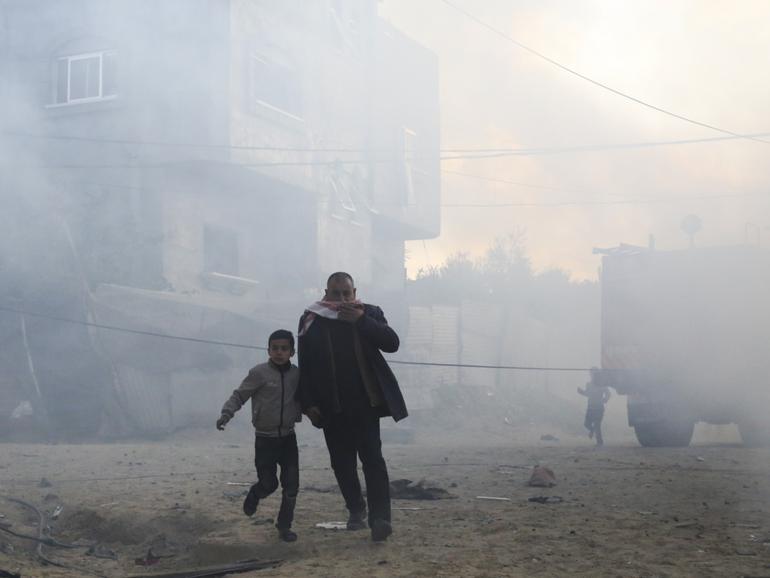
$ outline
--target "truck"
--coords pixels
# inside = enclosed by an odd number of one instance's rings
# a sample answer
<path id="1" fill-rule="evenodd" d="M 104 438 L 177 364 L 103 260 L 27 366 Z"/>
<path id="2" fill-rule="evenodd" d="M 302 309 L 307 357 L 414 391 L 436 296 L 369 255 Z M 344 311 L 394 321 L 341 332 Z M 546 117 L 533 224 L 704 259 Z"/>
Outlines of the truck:
<path id="1" fill-rule="evenodd" d="M 689 446 L 695 423 L 736 424 L 745 446 L 766 446 L 770 444 L 770 251 L 757 246 L 693 248 L 682 250 L 656 250 L 652 244 L 648 247 L 622 246 L 594 251 L 603 254 L 601 270 L 601 365 L 593 378 L 627 397 L 628 422 L 642 447 Z"/>

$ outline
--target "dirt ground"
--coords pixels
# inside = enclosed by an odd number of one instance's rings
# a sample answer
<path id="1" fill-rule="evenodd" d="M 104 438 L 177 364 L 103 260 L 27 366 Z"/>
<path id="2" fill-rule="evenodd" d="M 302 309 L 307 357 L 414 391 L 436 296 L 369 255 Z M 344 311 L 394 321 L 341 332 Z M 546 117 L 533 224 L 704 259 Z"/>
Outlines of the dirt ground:
<path id="1" fill-rule="evenodd" d="M 293 544 L 280 543 L 270 520 L 277 512 L 279 495 L 266 499 L 252 520 L 240 512 L 244 484 L 253 481 L 251 434 L 244 426 L 225 432 L 196 432 L 153 443 L 82 445 L 0 444 L 0 495 L 23 499 L 48 512 L 62 506 L 61 516 L 50 522 L 52 536 L 62 542 L 97 545 L 95 553 L 115 560 L 85 554 L 87 547 L 75 549 L 43 548 L 43 555 L 71 569 L 44 566 L 35 558 L 35 544 L 0 532 L 0 570 L 25 577 L 134 576 L 184 570 L 254 558 L 283 561 L 272 568 L 237 575 L 247 577 L 496 577 L 500 576 L 727 577 L 770 577 L 770 463 L 768 450 L 745 449 L 730 440 L 716 442 L 701 432 L 689 449 L 642 449 L 627 437 L 620 444 L 596 449 L 586 439 L 557 435 L 560 441 L 541 441 L 539 431 L 418 432 L 412 445 L 386 444 L 385 453 L 392 479 L 427 479 L 448 490 L 455 498 L 430 501 L 393 500 L 394 534 L 387 543 L 372 544 L 367 531 L 353 532 L 315 528 L 318 522 L 344 520 L 346 516 L 319 432 L 304 426 L 299 430 L 302 486 L 294 525 L 300 540 Z M 23 534 L 37 533 L 35 515 L 18 504 L 0 499 L 0 524 Z M 558 484 L 549 490 L 524 485 L 535 463 L 553 468 Z M 136 564 L 152 548 L 159 561 L 147 568 Z M 534 496 L 561 496 L 564 502 L 543 504 L 528 501 Z M 483 500 L 477 496 L 503 497 L 508 500 Z M 44 477 L 51 486 L 40 487 Z"/>

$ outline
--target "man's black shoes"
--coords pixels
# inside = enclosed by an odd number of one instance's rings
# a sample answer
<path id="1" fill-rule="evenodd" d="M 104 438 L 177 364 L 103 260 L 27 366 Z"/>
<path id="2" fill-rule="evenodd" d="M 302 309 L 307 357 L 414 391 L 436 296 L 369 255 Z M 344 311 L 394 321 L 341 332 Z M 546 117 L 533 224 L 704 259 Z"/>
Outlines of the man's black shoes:
<path id="1" fill-rule="evenodd" d="M 353 531 L 362 530 L 367 528 L 367 524 L 365 520 L 366 514 L 366 510 L 356 512 L 350 512 L 349 518 L 346 525 L 347 529 Z"/>
<path id="2" fill-rule="evenodd" d="M 279 529 L 278 531 L 280 539 L 285 542 L 294 542 L 297 540 L 298 536 L 296 533 L 289 529 Z"/>
<path id="3" fill-rule="evenodd" d="M 373 521 L 371 529 L 371 536 L 373 541 L 378 542 L 385 541 L 392 533 L 392 525 L 387 521 L 383 519 L 377 519 Z"/>
<path id="4" fill-rule="evenodd" d="M 251 485 L 251 487 L 243 503 L 243 512 L 248 516 L 252 516 L 256 512 L 259 501 L 259 497 L 258 497 L 256 492 L 257 488 L 257 484 Z"/>

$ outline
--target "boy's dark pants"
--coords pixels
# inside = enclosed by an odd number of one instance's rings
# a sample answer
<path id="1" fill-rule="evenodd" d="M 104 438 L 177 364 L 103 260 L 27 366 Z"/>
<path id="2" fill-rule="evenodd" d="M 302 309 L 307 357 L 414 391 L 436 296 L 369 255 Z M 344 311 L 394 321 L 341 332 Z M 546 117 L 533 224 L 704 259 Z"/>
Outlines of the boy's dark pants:
<path id="1" fill-rule="evenodd" d="M 386 463 L 382 456 L 379 417 L 364 411 L 362 415 L 355 416 L 335 415 L 324 428 L 324 434 L 333 470 L 348 510 L 352 513 L 362 513 L 365 508 L 361 487 L 357 471 L 357 456 L 361 459 L 367 489 L 368 519 L 370 527 L 375 519 L 382 519 L 391 522 L 390 488 Z"/>
<path id="2" fill-rule="evenodd" d="M 260 500 L 272 494 L 278 488 L 277 466 L 280 466 L 280 484 L 282 488 L 282 499 L 276 525 L 279 530 L 289 529 L 292 525 L 299 484 L 298 450 L 295 433 L 281 437 L 273 437 L 255 436 L 255 463 L 258 479 L 255 489 L 255 493 Z"/>

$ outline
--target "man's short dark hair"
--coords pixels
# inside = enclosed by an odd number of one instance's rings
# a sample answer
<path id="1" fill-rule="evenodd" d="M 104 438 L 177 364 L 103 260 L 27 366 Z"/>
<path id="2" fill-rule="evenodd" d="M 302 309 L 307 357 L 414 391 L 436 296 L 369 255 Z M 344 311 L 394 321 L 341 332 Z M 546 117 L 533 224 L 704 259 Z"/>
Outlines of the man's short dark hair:
<path id="1" fill-rule="evenodd" d="M 294 349 L 295 345 L 294 337 L 291 331 L 283 329 L 279 329 L 270 334 L 268 341 L 268 349 L 274 340 L 284 339 L 288 340 L 290 345 L 291 349 Z"/>
<path id="2" fill-rule="evenodd" d="M 331 274 L 327 280 L 327 287 L 333 281 L 348 280 L 351 284 L 354 288 L 356 286 L 352 277 L 349 273 L 340 271 Z"/>

